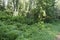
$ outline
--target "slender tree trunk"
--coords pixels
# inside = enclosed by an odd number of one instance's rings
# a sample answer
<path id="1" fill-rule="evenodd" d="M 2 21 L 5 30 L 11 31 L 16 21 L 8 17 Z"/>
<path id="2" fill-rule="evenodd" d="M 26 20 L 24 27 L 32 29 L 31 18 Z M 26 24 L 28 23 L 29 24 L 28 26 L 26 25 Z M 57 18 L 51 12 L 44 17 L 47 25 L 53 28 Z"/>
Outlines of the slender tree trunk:
<path id="1" fill-rule="evenodd" d="M 8 4 L 8 0 L 2 0 L 3 2 L 3 6 L 6 10 Z"/>
<path id="2" fill-rule="evenodd" d="M 14 9 L 13 12 L 13 16 L 18 16 L 18 1 L 20 0 L 13 0 L 13 5 Z"/>

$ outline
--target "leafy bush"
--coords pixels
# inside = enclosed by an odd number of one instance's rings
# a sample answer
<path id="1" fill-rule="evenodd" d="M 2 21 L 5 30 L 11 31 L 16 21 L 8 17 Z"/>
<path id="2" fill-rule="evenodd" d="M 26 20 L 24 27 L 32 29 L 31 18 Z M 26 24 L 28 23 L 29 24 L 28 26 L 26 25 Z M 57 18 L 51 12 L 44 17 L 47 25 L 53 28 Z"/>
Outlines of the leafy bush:
<path id="1" fill-rule="evenodd" d="M 5 23 L 0 21 L 0 40 L 53 40 L 54 39 L 54 35 L 50 34 L 51 33 L 43 29 L 46 27 L 44 27 L 44 23 L 42 21 L 41 23 L 39 22 L 38 24 L 36 23 L 32 25 L 30 25 L 18 23 L 8 24 L 10 25 L 6 24 L 5 26 Z"/>

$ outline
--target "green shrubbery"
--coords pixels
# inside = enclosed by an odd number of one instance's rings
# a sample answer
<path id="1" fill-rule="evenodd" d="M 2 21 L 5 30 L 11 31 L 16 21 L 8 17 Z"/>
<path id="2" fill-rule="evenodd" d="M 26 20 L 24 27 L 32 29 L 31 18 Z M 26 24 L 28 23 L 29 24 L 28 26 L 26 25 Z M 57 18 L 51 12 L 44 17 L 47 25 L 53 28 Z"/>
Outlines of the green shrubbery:
<path id="1" fill-rule="evenodd" d="M 45 27 L 45 23 L 42 21 L 40 21 L 36 23 L 34 23 L 34 20 L 30 21 L 32 20 L 23 16 L 17 16 L 15 17 L 9 14 L 8 13 L 10 12 L 5 13 L 7 12 L 2 12 L 1 10 L 0 14 L 1 12 L 0 19 L 0 40 L 53 40 L 54 39 L 54 35 L 52 35 L 46 30 L 44 30 L 48 28 L 49 27 Z"/>
<path id="2" fill-rule="evenodd" d="M 33 9 L 31 9 L 31 7 L 29 7 L 28 12 L 26 12 L 26 10 L 23 9 L 23 8 L 21 8 L 18 11 L 20 11 L 18 16 L 13 16 L 14 11 L 10 10 L 10 7 L 6 9 L 5 9 L 2 7 L 3 9 L 0 8 L 1 10 L 0 10 L 0 40 L 54 40 L 54 36 L 53 33 L 52 33 L 49 31 L 50 29 L 49 29 L 49 25 L 48 26 L 45 26 L 45 23 L 44 22 L 51 22 L 52 18 L 51 18 L 52 16 L 51 15 L 54 15 L 50 13 L 54 13 L 52 11 L 55 11 L 51 9 L 55 9 L 53 8 L 54 7 L 54 4 L 53 4 L 55 0 L 52 1 L 52 0 L 49 1 L 49 0 L 35 0 L 36 3 L 35 5 L 36 5 L 36 8 Z M 33 6 L 31 4 L 28 4 L 29 6 Z M 43 16 L 44 13 L 46 14 L 46 16 Z M 19 5 L 21 7 L 22 6 L 23 7 L 22 5 Z M 20 10 L 23 9 L 22 11 Z M 48 18 L 47 16 L 49 16 Z M 27 6 L 26 9 L 27 9 Z M 2 10 L 4 10 L 2 11 Z M 23 12 L 23 11 L 25 11 Z M 34 3 L 33 4 L 34 4 Z M 10 5 L 9 6 L 10 6 Z M 25 13 L 26 13 L 26 14 Z M 44 19 L 43 19 L 44 18 Z M 49 30 L 48 29 L 49 29 Z"/>
<path id="3" fill-rule="evenodd" d="M 48 31 L 44 30 L 45 27 L 44 27 L 44 23 L 42 22 L 41 23 L 37 23 L 32 25 L 22 24 L 21 23 L 17 23 L 18 22 L 11 24 L 8 23 L 8 24 L 5 24 L 6 22 L 2 22 L 2 21 L 0 21 L 0 40 L 53 40 L 54 39 L 53 36 Z M 8 24 L 9 24 L 9 25 Z"/>

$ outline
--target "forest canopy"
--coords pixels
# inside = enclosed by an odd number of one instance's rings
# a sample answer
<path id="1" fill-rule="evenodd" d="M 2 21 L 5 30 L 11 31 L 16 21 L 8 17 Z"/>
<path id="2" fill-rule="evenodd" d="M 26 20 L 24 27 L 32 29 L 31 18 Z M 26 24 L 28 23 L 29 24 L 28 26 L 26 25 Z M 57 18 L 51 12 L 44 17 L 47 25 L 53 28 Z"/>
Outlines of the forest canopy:
<path id="1" fill-rule="evenodd" d="M 11 16 L 18 16 L 22 17 L 20 16 L 28 18 L 26 20 L 28 19 L 32 21 L 30 22 L 35 21 L 32 23 L 37 22 L 41 20 L 44 21 L 47 19 L 49 19 L 49 20 L 56 17 L 53 16 L 56 16 L 54 12 L 55 8 L 54 9 L 55 1 L 56 0 L 0 0 L 0 7 L 1 11 L 6 11 L 8 15 L 10 13 Z M 2 9 L 1 10 L 1 8 L 2 8 Z M 24 19 L 24 18 L 23 17 L 23 19 Z"/>

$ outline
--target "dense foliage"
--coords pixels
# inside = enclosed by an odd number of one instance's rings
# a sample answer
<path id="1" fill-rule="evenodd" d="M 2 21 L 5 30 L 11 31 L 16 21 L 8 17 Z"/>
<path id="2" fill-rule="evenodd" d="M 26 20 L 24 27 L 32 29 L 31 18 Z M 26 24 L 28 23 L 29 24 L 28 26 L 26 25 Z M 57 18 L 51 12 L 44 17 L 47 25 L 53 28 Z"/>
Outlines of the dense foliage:
<path id="1" fill-rule="evenodd" d="M 11 17 L 15 15 L 15 16 L 18 16 L 20 17 L 23 18 L 22 20 L 23 20 L 24 23 L 24 20 L 28 22 L 26 22 L 27 24 L 32 24 L 40 21 L 45 21 L 45 22 L 48 21 L 48 22 L 51 21 L 51 19 L 55 18 L 56 15 L 55 15 L 54 10 L 55 8 L 54 8 L 54 5 L 55 5 L 55 0 L 33 0 L 33 1 L 29 0 L 28 1 L 26 0 L 26 1 L 23 0 L 22 1 L 19 1 L 19 0 L 16 1 L 16 0 L 15 1 L 14 0 L 13 1 L 11 0 L 11 1 L 10 0 L 8 6 L 5 8 L 1 6 L 0 9 L 5 11 L 4 11 L 6 14 L 10 15 Z M 16 2 L 16 5 L 15 5 L 15 2 Z M 1 9 L 1 7 L 2 7 L 3 9 Z M 25 2 L 27 2 L 25 3 Z M 12 3 L 14 3 L 12 4 Z M 14 5 L 12 6 L 12 5 Z M 18 1 L 19 1 L 19 2 Z M 5 10 L 4 9 L 5 9 Z M 30 21 L 29 21 L 30 20 Z"/>
<path id="2" fill-rule="evenodd" d="M 56 31 L 55 34 L 52 26 L 54 25 L 50 24 L 50 23 L 54 22 L 54 20 L 56 17 L 54 10 L 55 11 L 54 5 L 55 7 L 55 0 L 8 0 L 10 1 L 6 0 L 2 0 L 4 1 L 0 0 L 0 40 L 54 40 L 55 35 Z"/>
<path id="3" fill-rule="evenodd" d="M 46 31 L 48 30 L 44 30 L 45 28 L 44 29 L 44 24 L 43 21 L 40 25 L 40 23 L 32 25 L 23 24 L 19 23 L 14 23 L 12 24 L 6 23 L 6 20 L 5 22 L 3 21 L 4 22 L 0 21 L 0 40 L 53 40 L 54 39 L 54 35 L 52 34 L 51 36 L 50 32 Z M 52 37 L 52 35 L 53 35 L 53 36 Z"/>

